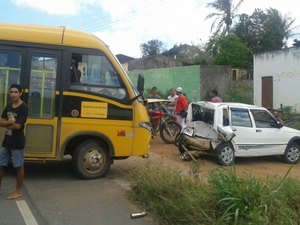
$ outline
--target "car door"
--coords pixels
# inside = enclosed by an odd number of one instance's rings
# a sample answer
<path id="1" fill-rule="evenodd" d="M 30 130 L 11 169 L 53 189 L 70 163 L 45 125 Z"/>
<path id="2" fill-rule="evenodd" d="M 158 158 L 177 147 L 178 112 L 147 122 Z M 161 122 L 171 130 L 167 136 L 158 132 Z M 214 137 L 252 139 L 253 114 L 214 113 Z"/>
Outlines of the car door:
<path id="1" fill-rule="evenodd" d="M 251 109 L 250 111 L 252 115 L 254 121 L 255 129 L 254 137 L 253 141 L 257 144 L 257 148 L 260 150 L 259 155 L 263 155 L 282 154 L 284 150 L 286 145 L 290 138 L 290 136 L 281 131 L 281 126 L 277 122 L 275 118 L 267 110 L 263 109 Z"/>
<path id="2" fill-rule="evenodd" d="M 246 108 L 230 107 L 230 123 L 235 136 L 232 141 L 236 146 L 236 156 L 252 156 L 259 155 L 259 151 L 257 147 L 256 140 L 256 131 L 251 118 L 249 110 Z"/>

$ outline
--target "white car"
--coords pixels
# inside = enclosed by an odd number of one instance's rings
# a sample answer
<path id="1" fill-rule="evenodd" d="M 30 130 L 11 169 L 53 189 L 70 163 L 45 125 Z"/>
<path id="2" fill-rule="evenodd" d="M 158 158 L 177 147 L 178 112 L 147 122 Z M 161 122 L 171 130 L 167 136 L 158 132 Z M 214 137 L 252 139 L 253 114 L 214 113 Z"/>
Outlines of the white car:
<path id="1" fill-rule="evenodd" d="M 205 152 L 216 156 L 219 164 L 224 165 L 230 165 L 234 163 L 235 157 L 249 157 L 258 156 L 281 155 L 284 161 L 288 163 L 297 163 L 300 158 L 300 131 L 295 129 L 289 128 L 284 126 L 265 108 L 257 106 L 238 103 L 216 103 L 200 101 L 190 103 L 188 109 L 188 114 L 186 120 L 186 127 L 180 136 L 178 146 L 182 157 L 191 156 L 190 151 L 196 151 Z"/>

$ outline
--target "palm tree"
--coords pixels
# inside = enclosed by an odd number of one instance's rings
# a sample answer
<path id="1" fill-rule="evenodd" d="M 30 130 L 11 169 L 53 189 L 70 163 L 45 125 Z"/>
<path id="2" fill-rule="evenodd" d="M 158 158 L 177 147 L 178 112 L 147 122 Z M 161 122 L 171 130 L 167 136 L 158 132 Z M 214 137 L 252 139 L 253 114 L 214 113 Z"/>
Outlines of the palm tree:
<path id="1" fill-rule="evenodd" d="M 211 33 L 214 29 L 216 25 L 216 27 L 215 34 L 219 34 L 221 30 L 221 35 L 225 35 L 229 34 L 231 25 L 232 25 L 233 19 L 235 16 L 236 18 L 236 13 L 238 9 L 243 1 L 244 0 L 239 0 L 239 1 L 236 6 L 234 6 L 232 0 L 215 0 L 212 2 L 207 4 L 207 7 L 211 7 L 215 9 L 217 12 L 213 13 L 211 13 L 205 18 L 208 19 L 215 17 L 215 19 L 211 27 Z"/>
<path id="2" fill-rule="evenodd" d="M 282 15 L 278 10 L 273 8 L 269 8 L 267 11 L 268 18 L 264 26 L 265 26 L 265 34 L 269 36 L 274 38 L 270 38 L 270 43 L 271 50 L 272 50 L 276 49 L 276 45 L 278 50 L 279 49 L 283 47 L 287 47 L 287 43 L 288 39 L 295 35 L 294 30 L 300 26 L 293 27 L 294 21 L 295 23 L 295 18 L 293 18 L 288 15 Z"/>

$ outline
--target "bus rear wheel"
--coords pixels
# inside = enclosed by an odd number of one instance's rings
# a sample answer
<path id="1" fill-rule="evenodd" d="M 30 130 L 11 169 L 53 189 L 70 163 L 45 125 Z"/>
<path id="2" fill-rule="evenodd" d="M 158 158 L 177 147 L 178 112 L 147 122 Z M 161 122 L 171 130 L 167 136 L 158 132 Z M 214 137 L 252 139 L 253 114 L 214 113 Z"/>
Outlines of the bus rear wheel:
<path id="1" fill-rule="evenodd" d="M 74 153 L 73 156 L 73 167 L 76 172 L 81 178 L 86 179 L 100 178 L 106 175 L 110 168 L 111 162 L 109 155 L 109 150 L 105 149 L 96 141 L 89 140 L 82 143 L 76 148 Z"/>

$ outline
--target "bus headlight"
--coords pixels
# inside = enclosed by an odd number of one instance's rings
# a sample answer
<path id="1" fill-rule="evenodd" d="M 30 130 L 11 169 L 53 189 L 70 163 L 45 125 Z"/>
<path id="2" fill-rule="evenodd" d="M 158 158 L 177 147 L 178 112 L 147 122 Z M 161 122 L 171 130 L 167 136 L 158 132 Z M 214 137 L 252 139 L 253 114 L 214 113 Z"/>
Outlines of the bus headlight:
<path id="1" fill-rule="evenodd" d="M 152 131 L 152 128 L 150 122 L 143 122 L 139 123 L 139 126 L 146 129 L 150 132 Z"/>

